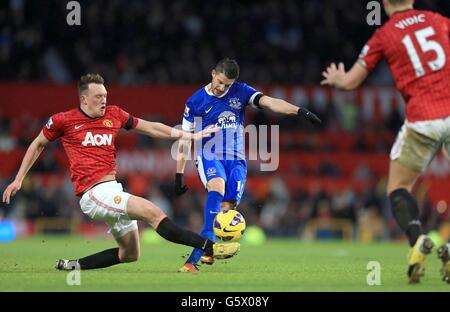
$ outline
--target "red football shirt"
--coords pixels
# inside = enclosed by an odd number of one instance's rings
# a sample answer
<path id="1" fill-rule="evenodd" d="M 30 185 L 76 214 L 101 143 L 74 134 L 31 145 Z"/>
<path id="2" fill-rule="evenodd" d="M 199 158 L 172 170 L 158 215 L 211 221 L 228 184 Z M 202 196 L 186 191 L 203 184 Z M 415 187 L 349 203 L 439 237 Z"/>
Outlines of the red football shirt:
<path id="1" fill-rule="evenodd" d="M 395 13 L 382 27 L 378 29 L 364 47 L 359 57 L 359 61 L 364 64 L 368 70 L 372 71 L 380 60 L 384 58 L 390 66 L 397 88 L 402 94 L 406 103 L 406 117 L 409 122 L 444 118 L 450 115 L 450 20 L 436 13 L 416 10 L 408 10 Z"/>
<path id="2" fill-rule="evenodd" d="M 96 118 L 91 118 L 78 108 L 69 111 L 57 113 L 51 117 L 43 130 L 44 135 L 50 142 L 61 137 L 61 141 L 69 160 L 71 175 L 71 179 L 77 195 L 81 195 L 85 190 L 103 177 L 108 174 L 115 174 L 116 170 L 114 141 L 118 133 L 121 128 L 130 129 L 135 128 L 139 120 L 117 106 L 107 104 L 104 116 Z"/>

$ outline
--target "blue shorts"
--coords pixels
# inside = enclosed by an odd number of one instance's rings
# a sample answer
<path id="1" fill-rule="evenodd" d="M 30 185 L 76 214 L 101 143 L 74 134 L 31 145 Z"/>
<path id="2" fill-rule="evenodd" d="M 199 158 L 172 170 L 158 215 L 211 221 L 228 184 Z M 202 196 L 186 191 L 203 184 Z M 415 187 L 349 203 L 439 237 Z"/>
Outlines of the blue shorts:
<path id="1" fill-rule="evenodd" d="M 201 157 L 197 157 L 196 164 L 199 176 L 206 189 L 207 182 L 214 178 L 223 178 L 225 182 L 225 192 L 223 201 L 234 201 L 238 204 L 240 201 L 244 191 L 246 180 L 247 168 L 245 160 L 208 160 Z"/>

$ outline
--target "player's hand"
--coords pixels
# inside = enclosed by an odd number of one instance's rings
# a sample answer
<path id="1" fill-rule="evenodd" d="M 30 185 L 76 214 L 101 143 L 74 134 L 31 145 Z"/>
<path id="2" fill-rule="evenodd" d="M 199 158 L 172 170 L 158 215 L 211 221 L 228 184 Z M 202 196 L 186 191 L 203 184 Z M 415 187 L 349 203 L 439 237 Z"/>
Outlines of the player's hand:
<path id="1" fill-rule="evenodd" d="M 183 180 L 184 175 L 181 173 L 176 173 L 175 182 L 175 186 L 174 191 L 175 189 L 175 195 L 179 196 L 187 192 L 188 191 L 188 187 L 184 184 L 184 178 Z"/>
<path id="2" fill-rule="evenodd" d="M 304 116 L 311 124 L 316 125 L 320 124 L 322 123 L 321 119 L 316 116 L 318 115 L 316 115 L 305 108 L 301 107 L 300 107 L 297 114 L 300 116 Z"/>
<path id="3" fill-rule="evenodd" d="M 3 202 L 9 205 L 11 196 L 14 196 L 21 188 L 22 183 L 19 181 L 14 180 L 11 184 L 9 184 L 3 194 Z"/>
<path id="4" fill-rule="evenodd" d="M 335 63 L 331 64 L 326 70 L 322 72 L 322 74 L 325 79 L 321 81 L 320 85 L 324 85 L 335 86 L 337 80 L 341 77 L 345 75 L 345 68 L 343 63 L 341 62 L 337 67 Z"/>
<path id="5" fill-rule="evenodd" d="M 202 139 L 202 138 L 212 136 L 210 135 L 219 131 L 219 128 L 214 126 L 212 127 L 210 127 L 203 130 L 194 134 L 193 136 L 193 140 L 197 140 Z"/>

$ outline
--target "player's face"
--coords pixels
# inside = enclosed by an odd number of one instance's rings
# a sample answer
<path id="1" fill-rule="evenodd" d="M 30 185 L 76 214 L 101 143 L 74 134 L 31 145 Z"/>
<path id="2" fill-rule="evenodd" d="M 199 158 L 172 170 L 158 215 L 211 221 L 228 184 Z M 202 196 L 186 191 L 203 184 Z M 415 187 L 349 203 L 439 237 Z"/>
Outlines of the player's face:
<path id="1" fill-rule="evenodd" d="M 383 0 L 383 5 L 385 12 L 387 16 L 391 16 L 393 12 L 393 9 L 391 4 L 389 0 Z"/>
<path id="2" fill-rule="evenodd" d="M 212 70 L 212 74 L 211 91 L 215 96 L 219 96 L 225 93 L 231 86 L 235 81 L 235 79 L 228 79 L 224 73 L 219 73 L 214 70 Z"/>
<path id="3" fill-rule="evenodd" d="M 104 115 L 106 110 L 106 103 L 107 93 L 106 89 L 103 84 L 97 84 L 93 83 L 89 85 L 89 89 L 84 96 L 82 94 L 82 103 L 86 105 L 89 113 L 92 117 L 100 117 Z"/>
<path id="4" fill-rule="evenodd" d="M 396 9 L 398 10 L 398 6 L 393 5 L 390 0 L 383 0 L 383 5 L 386 15 L 390 17 L 391 15 L 395 13 Z M 408 6 L 406 7 L 411 7 L 413 6 L 415 1 L 413 0 L 406 0 L 404 1 L 399 3 L 399 5 L 402 7 Z"/>

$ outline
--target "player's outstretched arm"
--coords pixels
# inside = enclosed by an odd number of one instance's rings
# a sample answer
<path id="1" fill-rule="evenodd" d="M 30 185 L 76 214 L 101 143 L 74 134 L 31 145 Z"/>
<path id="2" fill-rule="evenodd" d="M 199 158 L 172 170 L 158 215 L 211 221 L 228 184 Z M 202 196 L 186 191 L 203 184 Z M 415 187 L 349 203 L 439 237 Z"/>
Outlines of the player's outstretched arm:
<path id="1" fill-rule="evenodd" d="M 176 160 L 176 169 L 175 182 L 174 189 L 175 195 L 179 196 L 183 194 L 188 191 L 188 187 L 184 182 L 184 173 L 186 162 L 187 157 L 190 153 L 191 141 L 189 140 L 179 140 L 178 144 Z"/>
<path id="2" fill-rule="evenodd" d="M 218 128 L 212 127 L 196 133 L 191 133 L 173 128 L 162 123 L 156 122 L 150 122 L 139 118 L 136 126 L 133 130 L 138 133 L 152 137 L 156 138 L 172 140 L 184 139 L 189 140 L 198 140 L 204 137 L 207 137 L 219 130 Z"/>
<path id="3" fill-rule="evenodd" d="M 3 194 L 3 202 L 9 204 L 11 196 L 14 196 L 21 187 L 24 178 L 29 170 L 35 162 L 49 141 L 44 137 L 42 130 L 40 133 L 30 145 L 27 150 L 25 154 L 18 172 L 16 176 L 14 181 L 7 187 Z"/>
<path id="4" fill-rule="evenodd" d="M 265 95 L 260 98 L 259 103 L 259 107 L 266 108 L 274 112 L 279 113 L 303 116 L 312 124 L 320 124 L 322 121 L 316 115 L 305 108 L 294 105 L 282 99 L 274 98 Z"/>
<path id="5" fill-rule="evenodd" d="M 346 90 L 352 90 L 357 88 L 366 78 L 368 74 L 368 71 L 365 66 L 358 62 L 356 62 L 350 70 L 351 71 L 346 72 L 343 63 L 339 63 L 338 67 L 335 63 L 331 64 L 322 74 L 325 79 L 321 81 L 321 85 L 328 85 L 339 89 Z"/>

